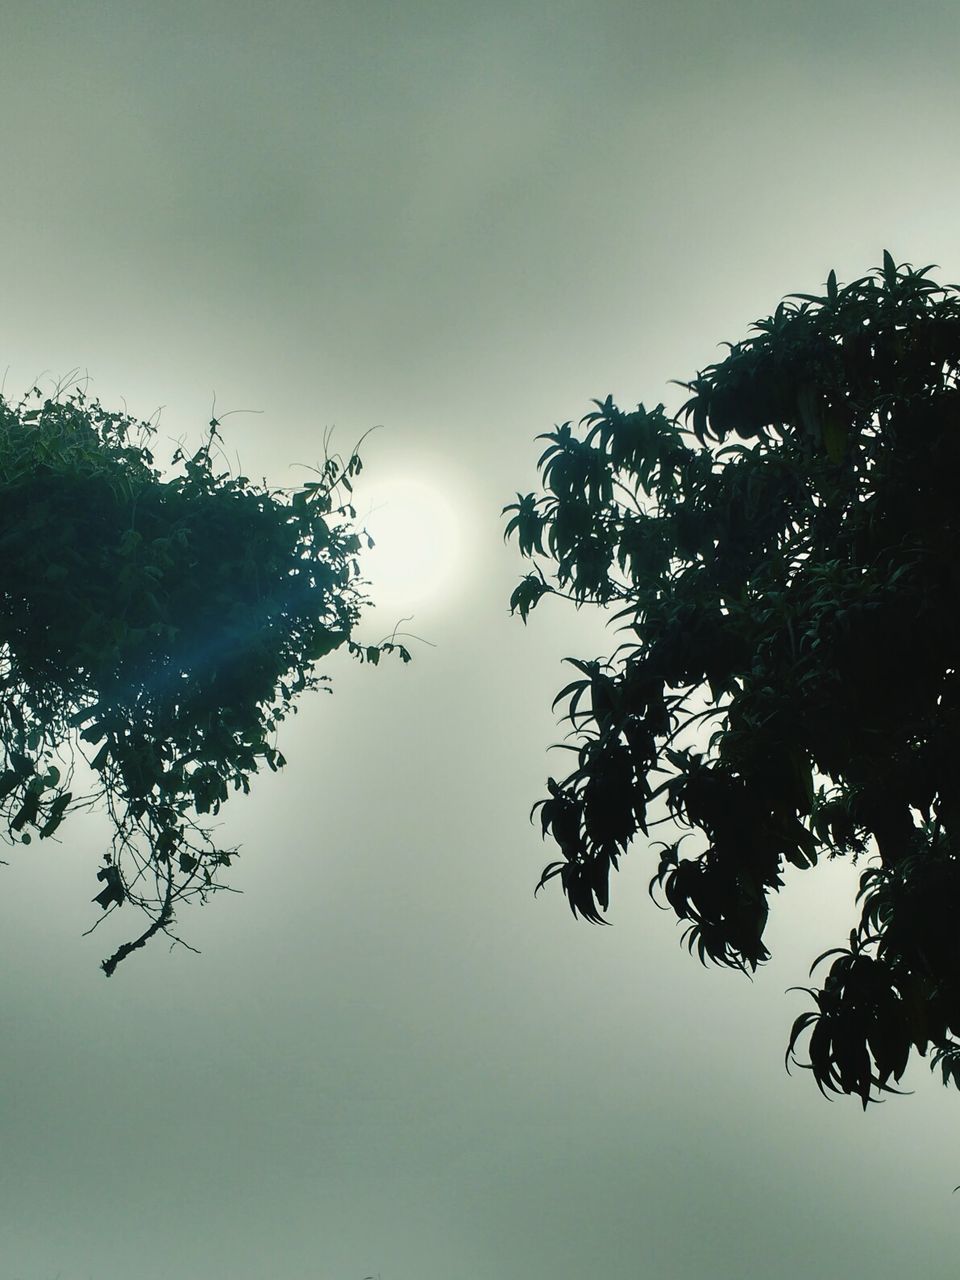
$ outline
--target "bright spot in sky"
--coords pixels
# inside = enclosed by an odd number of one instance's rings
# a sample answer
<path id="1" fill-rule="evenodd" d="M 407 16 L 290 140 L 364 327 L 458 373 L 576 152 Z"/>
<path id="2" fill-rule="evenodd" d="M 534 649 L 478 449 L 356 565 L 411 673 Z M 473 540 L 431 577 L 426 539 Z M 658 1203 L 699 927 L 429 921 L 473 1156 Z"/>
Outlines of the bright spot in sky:
<path id="1" fill-rule="evenodd" d="M 376 545 L 362 553 L 361 571 L 371 582 L 370 597 L 375 606 L 402 610 L 437 600 L 453 583 L 461 552 L 461 529 L 456 510 L 440 489 L 420 480 L 396 479 L 376 482 L 359 495 L 357 505 L 358 523 L 368 530 Z"/>

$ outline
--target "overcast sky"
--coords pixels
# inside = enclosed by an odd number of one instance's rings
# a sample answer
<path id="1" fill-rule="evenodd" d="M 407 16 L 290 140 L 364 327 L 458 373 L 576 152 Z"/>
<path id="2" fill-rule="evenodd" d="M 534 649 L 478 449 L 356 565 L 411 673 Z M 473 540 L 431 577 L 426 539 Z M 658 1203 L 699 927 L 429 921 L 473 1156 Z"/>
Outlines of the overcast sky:
<path id="1" fill-rule="evenodd" d="M 228 451 L 246 473 L 278 485 L 301 483 L 330 426 L 342 448 L 379 423 L 364 447 L 370 488 L 417 481 L 457 507 L 457 548 L 448 583 L 415 603 L 415 662 L 362 669 L 337 657 L 333 696 L 309 699 L 280 737 L 289 766 L 225 808 L 221 836 L 244 847 L 229 882 L 244 891 L 180 913 L 180 931 L 203 955 L 153 942 L 106 980 L 97 965 L 126 934 L 87 936 L 106 825 L 77 816 L 54 843 L 13 850 L 1 871 L 0 1280 L 581 1280 L 593 1276 L 670 1280 L 955 1277 L 960 1216 L 960 1104 L 919 1065 L 906 1081 L 917 1093 L 862 1112 L 855 1100 L 823 1101 L 806 1073 L 785 1074 L 782 1054 L 812 958 L 850 932 L 855 871 L 836 863 L 790 878 L 769 926 L 774 959 L 755 979 L 701 967 L 679 947 L 680 929 L 645 896 L 655 856 L 638 845 L 615 882 L 609 930 L 574 921 L 556 885 L 534 900 L 533 887 L 551 853 L 526 818 L 556 762 L 551 697 L 567 679 L 561 658 L 607 650 L 601 619 L 544 603 L 525 630 L 506 610 L 522 562 L 501 540 L 500 506 L 535 483 L 536 434 L 586 411 L 593 396 L 678 405 L 670 379 L 693 376 L 788 292 L 863 275 L 884 251 L 960 278 L 960 4 L 922 0 L 688 0 L 312 2 L 228 0 L 7 0 L 0 13 L 0 360 L 8 395 L 79 368 L 106 405 L 160 418 L 161 437 L 199 439 L 212 408 L 260 410 L 223 421 Z M 404 610 L 395 600 L 363 624 L 375 641 Z"/>

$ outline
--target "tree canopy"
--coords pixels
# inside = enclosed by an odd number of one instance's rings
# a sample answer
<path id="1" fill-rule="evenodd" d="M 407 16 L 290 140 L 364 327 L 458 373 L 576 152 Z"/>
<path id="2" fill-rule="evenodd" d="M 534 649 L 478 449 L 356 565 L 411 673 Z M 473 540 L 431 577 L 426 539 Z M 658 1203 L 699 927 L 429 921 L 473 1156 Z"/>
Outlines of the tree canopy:
<path id="1" fill-rule="evenodd" d="M 362 536 L 350 498 L 361 457 L 326 457 L 312 480 L 288 494 L 217 469 L 218 419 L 212 418 L 204 445 L 190 454 L 177 447 L 168 479 L 153 464 L 154 425 L 103 408 L 80 390 L 50 398 L 35 388 L 17 404 L 0 398 L 0 817 L 11 844 L 53 837 L 71 809 L 103 804 L 113 825 L 112 842 L 97 873 L 95 902 L 108 914 L 129 903 L 150 917 L 144 932 L 118 948 L 101 966 L 109 976 L 124 957 L 161 931 L 170 935 L 178 905 L 225 887 L 221 874 L 237 851 L 219 847 L 208 823 L 232 791 L 249 791 L 250 778 L 265 764 L 274 771 L 285 763 L 275 741 L 277 728 L 301 693 L 325 685 L 314 664 L 345 644 L 359 660 L 376 662 L 384 651 L 408 652 L 394 641 L 364 647 L 351 638 L 365 600 L 358 559 Z M 86 757 L 93 786 L 84 795 L 75 791 L 77 752 Z"/>
<path id="2" fill-rule="evenodd" d="M 896 1089 L 914 1049 L 960 1086 L 960 677 L 955 602 L 960 596 L 960 292 L 884 252 L 882 266 L 842 288 L 831 270 L 824 295 L 791 294 L 721 360 L 680 385 L 691 394 L 674 417 L 662 405 L 623 412 L 607 397 L 579 422 L 549 431 L 538 466 L 543 489 L 507 506 L 507 532 L 535 565 L 510 598 L 523 620 L 548 593 L 609 610 L 624 640 L 609 658 L 567 659 L 577 676 L 556 695 L 570 724 L 575 766 L 535 808 L 561 856 L 545 868 L 538 887 L 557 877 L 575 916 L 601 923 L 608 907 L 610 874 L 635 838 L 659 827 L 658 865 L 649 887 L 684 924 L 686 945 L 703 960 L 752 972 L 769 957 L 764 938 L 770 894 L 783 887 L 786 863 L 805 872 L 825 857 L 847 856 L 860 864 L 859 923 L 848 940 L 814 962 L 832 961 L 789 1037 L 788 1065 L 804 1043 L 817 1086 L 870 1101 Z"/>

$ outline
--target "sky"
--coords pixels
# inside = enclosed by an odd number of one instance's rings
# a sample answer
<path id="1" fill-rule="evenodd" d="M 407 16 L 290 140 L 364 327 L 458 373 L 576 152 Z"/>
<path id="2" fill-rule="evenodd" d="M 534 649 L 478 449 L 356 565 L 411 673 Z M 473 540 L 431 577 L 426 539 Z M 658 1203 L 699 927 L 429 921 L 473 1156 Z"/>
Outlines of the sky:
<path id="1" fill-rule="evenodd" d="M 427 512 L 447 558 L 421 593 L 390 587 L 360 629 L 373 642 L 411 612 L 413 663 L 329 661 L 334 694 L 306 699 L 280 736 L 287 767 L 223 809 L 222 840 L 243 844 L 226 893 L 180 914 L 180 933 L 201 955 L 155 941 L 105 980 L 98 963 L 126 934 L 88 936 L 106 823 L 77 814 L 53 841 L 5 852 L 0 905 L 0 1280 L 581 1280 L 592 1275 L 650 1280 L 954 1277 L 960 1233 L 960 1107 L 919 1062 L 905 1080 L 915 1093 L 863 1111 L 855 1100 L 824 1101 L 805 1072 L 785 1073 L 782 1055 L 812 959 L 849 935 L 857 871 L 839 862 L 789 876 L 767 932 L 774 959 L 754 979 L 701 966 L 680 948 L 680 927 L 646 897 L 656 855 L 638 844 L 614 884 L 609 929 L 574 921 L 557 887 L 532 894 L 551 852 L 527 818 L 557 760 L 551 698 L 568 678 L 561 659 L 610 652 L 602 617 L 546 600 L 524 628 L 506 607 L 523 562 L 502 540 L 501 506 L 535 485 L 536 435 L 589 410 L 592 397 L 678 406 L 679 388 L 789 292 L 864 275 L 884 252 L 960 279 L 960 7 L 952 0 L 751 0 L 434 2 L 7 0 L 0 15 L 0 359 L 8 396 L 79 372 L 105 404 L 159 420 L 159 443 L 201 439 L 215 399 L 230 459 L 275 486 L 302 483 L 330 428 L 343 451 L 368 431 L 357 507 L 374 512 L 402 493 Z"/>

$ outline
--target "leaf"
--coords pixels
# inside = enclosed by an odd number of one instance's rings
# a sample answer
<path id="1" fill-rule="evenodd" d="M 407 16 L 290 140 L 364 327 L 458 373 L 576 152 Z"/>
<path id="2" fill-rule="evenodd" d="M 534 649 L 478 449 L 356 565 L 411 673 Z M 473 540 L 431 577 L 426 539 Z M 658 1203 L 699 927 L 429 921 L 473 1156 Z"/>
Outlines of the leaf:
<path id="1" fill-rule="evenodd" d="M 121 905 L 125 899 L 125 894 L 119 868 L 111 863 L 97 871 L 97 879 L 105 882 L 106 887 L 91 900 L 97 902 L 104 911 L 113 904 Z"/>
<path id="2" fill-rule="evenodd" d="M 315 634 L 314 638 L 306 650 L 306 655 L 311 662 L 316 661 L 328 655 L 342 645 L 347 639 L 347 632 L 328 630 L 320 627 Z"/>
<path id="3" fill-rule="evenodd" d="M 535 574 L 530 574 L 523 579 L 513 592 L 510 599 L 510 614 L 520 611 L 521 620 L 525 623 L 530 612 L 544 595 L 552 590 L 544 580 Z"/>
<path id="4" fill-rule="evenodd" d="M 52 835 L 61 824 L 68 807 L 72 799 L 72 792 L 66 791 L 57 796 L 50 808 L 46 820 L 40 829 L 39 834 L 41 838 L 46 838 Z"/>
<path id="5" fill-rule="evenodd" d="M 26 795 L 20 809 L 10 823 L 11 831 L 21 832 L 27 823 L 33 823 L 39 811 L 40 797 L 38 792 L 31 790 L 26 793 Z"/>
<path id="6" fill-rule="evenodd" d="M 822 431 L 823 441 L 828 458 L 832 463 L 837 464 L 842 462 L 845 454 L 848 434 L 847 425 L 838 414 L 833 411 L 828 411 L 824 418 Z"/>

